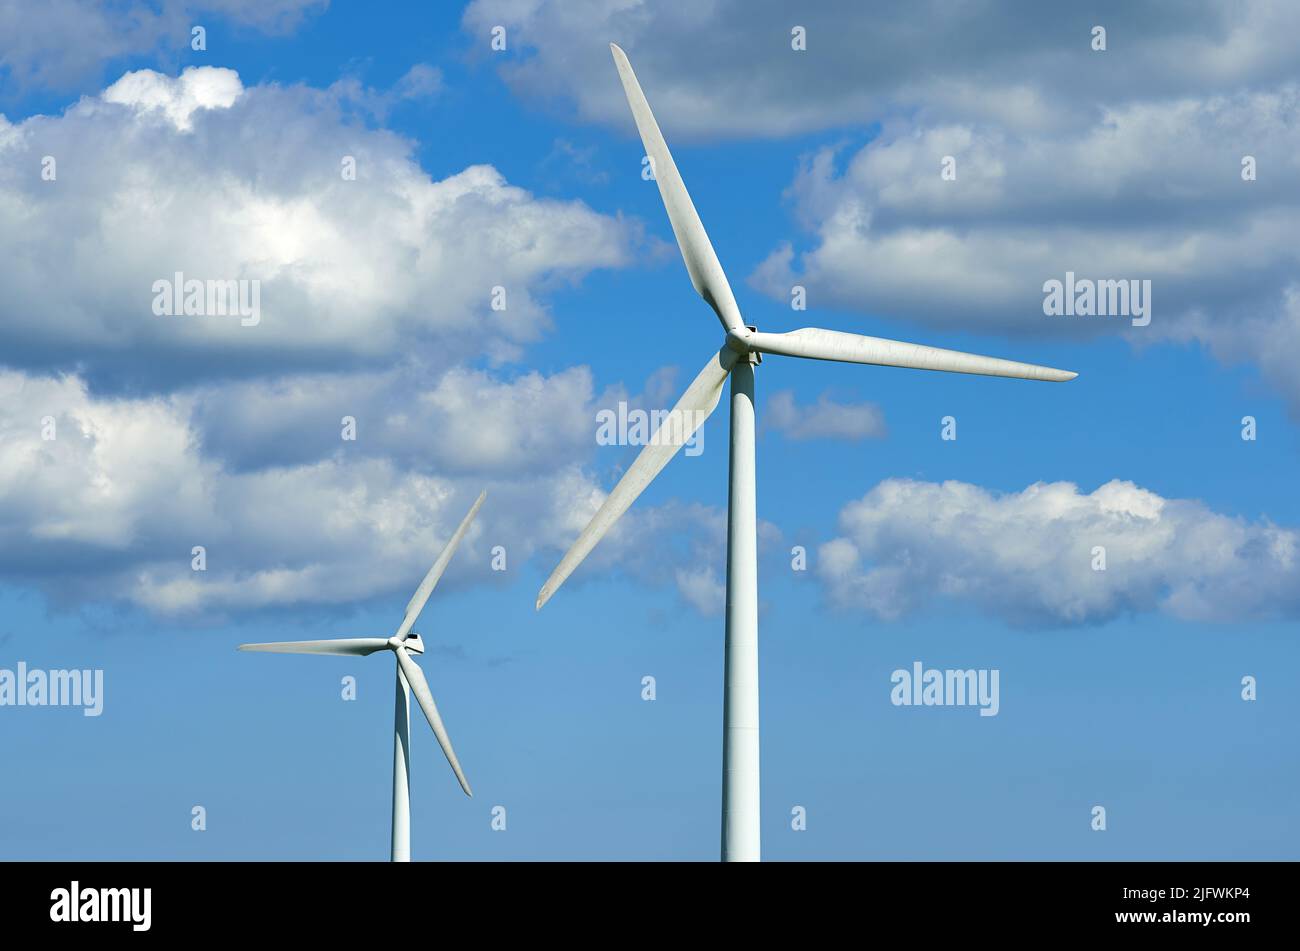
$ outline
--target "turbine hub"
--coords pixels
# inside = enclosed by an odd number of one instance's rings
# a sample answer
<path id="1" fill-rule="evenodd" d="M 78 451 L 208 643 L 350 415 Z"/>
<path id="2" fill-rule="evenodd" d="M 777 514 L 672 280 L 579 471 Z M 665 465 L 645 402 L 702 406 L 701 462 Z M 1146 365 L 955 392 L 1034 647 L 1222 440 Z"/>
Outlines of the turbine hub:
<path id="1" fill-rule="evenodd" d="M 744 331 L 732 330 L 727 331 L 725 338 L 725 345 L 730 349 L 740 354 L 744 355 L 749 353 L 750 349 L 747 339 L 752 328 L 744 328 Z"/>
<path id="2" fill-rule="evenodd" d="M 748 359 L 751 364 L 759 364 L 762 360 L 762 354 L 752 348 L 749 342 L 750 335 L 757 332 L 757 326 L 747 326 L 739 330 L 729 330 L 726 335 L 725 344 L 728 348 Z"/>

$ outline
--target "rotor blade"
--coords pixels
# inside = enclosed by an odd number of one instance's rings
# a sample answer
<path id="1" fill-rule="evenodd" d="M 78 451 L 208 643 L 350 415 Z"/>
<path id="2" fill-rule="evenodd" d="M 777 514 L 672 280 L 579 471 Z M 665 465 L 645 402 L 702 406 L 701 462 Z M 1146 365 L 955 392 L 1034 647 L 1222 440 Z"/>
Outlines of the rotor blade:
<path id="1" fill-rule="evenodd" d="M 1078 376 L 1075 372 L 996 358 L 861 335 L 814 328 L 804 328 L 783 334 L 754 332 L 743 338 L 752 349 L 765 353 L 823 360 L 1058 382 L 1066 382 Z"/>
<path id="2" fill-rule="evenodd" d="M 718 405 L 725 380 L 738 358 L 738 353 L 724 346 L 700 372 L 609 495 L 540 590 L 536 604 L 538 611 L 542 607 L 688 439 L 695 433 Z"/>
<path id="3" fill-rule="evenodd" d="M 389 642 L 384 638 L 339 638 L 341 639 L 259 643 L 239 645 L 238 649 L 242 651 L 279 653 L 365 656 L 387 647 Z"/>
<path id="4" fill-rule="evenodd" d="M 402 623 L 395 635 L 398 639 L 405 637 L 418 617 L 456 550 L 463 537 L 486 497 L 486 490 L 483 490 L 425 577 L 408 603 Z"/>
<path id="5" fill-rule="evenodd" d="M 401 669 L 432 729 L 439 744 L 465 793 L 472 797 L 472 792 L 459 763 L 422 670 L 417 666 L 404 647 L 397 647 L 395 651 Z"/>
<path id="6" fill-rule="evenodd" d="M 726 329 L 740 331 L 743 324 L 729 284 L 647 101 L 624 51 L 611 43 L 611 51 L 643 144 L 652 163 L 652 170 L 694 288 L 712 307 Z"/>

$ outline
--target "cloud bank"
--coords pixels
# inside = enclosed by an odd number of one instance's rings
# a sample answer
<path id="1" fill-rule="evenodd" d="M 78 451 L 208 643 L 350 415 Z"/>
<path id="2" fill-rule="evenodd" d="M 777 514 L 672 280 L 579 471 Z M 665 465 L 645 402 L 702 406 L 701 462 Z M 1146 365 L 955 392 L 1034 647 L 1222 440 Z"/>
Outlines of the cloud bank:
<path id="1" fill-rule="evenodd" d="M 97 97 L 84 99 L 59 116 L 0 122 L 0 278 L 8 293 L 0 307 L 0 344 L 10 365 L 70 371 L 89 366 L 99 388 L 130 374 L 136 387 L 171 389 L 202 378 L 380 366 L 416 350 L 440 352 L 446 365 L 471 358 L 514 359 L 551 324 L 543 295 L 596 269 L 629 263 L 641 233 L 634 222 L 597 213 L 581 202 L 538 198 L 510 184 L 491 166 L 477 164 L 436 182 L 413 159 L 413 143 L 350 116 L 345 90 L 243 85 L 234 71 L 202 66 L 172 78 L 149 70 L 128 73 Z M 180 272 L 189 280 L 260 282 L 261 319 L 254 327 L 225 316 L 155 316 L 153 285 Z"/>
<path id="2" fill-rule="evenodd" d="M 328 608 L 413 589 L 483 486 L 491 494 L 447 580 L 492 582 L 491 550 L 502 545 L 509 566 L 519 566 L 542 549 L 552 558 L 570 543 L 604 499 L 604 491 L 583 463 L 592 457 L 595 407 L 609 396 L 594 394 L 587 368 L 498 379 L 455 368 L 421 388 L 410 376 L 365 381 L 356 403 L 356 440 L 344 440 L 328 396 L 319 404 L 309 398 L 316 381 L 288 381 L 263 404 L 248 389 L 220 387 L 155 397 L 95 397 L 82 379 L 0 371 L 0 575 L 44 590 L 57 608 L 99 601 L 131 605 L 162 616 L 193 619 L 302 605 Z M 623 571 L 641 580 L 675 586 L 687 602 L 710 614 L 717 610 L 697 580 L 717 575 L 723 517 L 719 510 L 696 506 L 685 519 L 668 506 L 633 512 L 592 559 L 593 572 Z M 413 415 L 399 419 L 373 395 L 387 387 L 405 394 Z M 232 415 L 210 416 L 210 401 L 229 401 Z M 206 570 L 194 571 L 193 546 L 205 548 Z M 299 443 L 286 453 L 273 450 L 280 439 Z M 419 445 L 405 445 L 405 435 L 419 431 Z"/>
<path id="3" fill-rule="evenodd" d="M 70 89 L 86 81 L 94 81 L 107 64 L 122 58 L 190 49 L 192 27 L 223 21 L 235 27 L 271 35 L 291 33 L 307 18 L 326 10 L 329 0 L 167 0 L 161 3 L 132 0 L 50 0 L 34 4 L 21 0 L 0 0 L 0 87 L 10 92 L 37 88 Z"/>
<path id="4" fill-rule="evenodd" d="M 889 620 L 915 613 L 940 600 L 958 608 L 972 607 L 1017 626 L 1036 627 L 1102 623 L 1125 615 L 1159 611 L 1184 620 L 1225 622 L 1300 616 L 1300 531 L 1222 515 L 1193 500 L 1167 499 L 1127 481 L 1113 480 L 1086 494 L 1071 482 L 1037 483 L 1017 493 L 997 493 L 963 482 L 930 483 L 890 478 L 840 511 L 839 536 L 819 547 L 817 571 L 835 605 Z M 1104 570 L 1097 570 L 1099 549 L 1104 549 Z"/>
<path id="5" fill-rule="evenodd" d="M 149 70 L 133 71 L 59 115 L 0 122 L 0 341 L 0 573 L 41 591 L 60 609 L 95 603 L 123 604 L 168 617 L 203 620 L 246 611 L 339 606 L 413 588 L 481 488 L 491 497 L 447 580 L 492 582 L 488 552 L 498 543 L 516 568 L 544 548 L 550 556 L 567 546 L 605 496 L 596 474 L 595 409 L 627 396 L 621 387 L 597 394 L 589 368 L 577 365 L 545 374 L 507 368 L 549 328 L 548 294 L 596 268 L 625 266 L 641 239 L 636 221 L 598 213 L 579 201 L 535 197 L 484 164 L 433 181 L 413 158 L 414 144 L 370 123 L 388 97 L 436 92 L 437 75 L 416 67 L 391 92 L 378 95 L 346 82 L 327 88 L 244 84 L 233 70 L 202 66 L 171 76 Z M 224 315 L 156 316 L 153 283 L 176 273 L 199 279 L 260 282 L 262 315 L 254 326 Z M 664 561 L 629 552 L 615 537 L 595 564 L 667 580 Z M 652 508 L 631 519 L 624 535 L 662 553 L 673 542 Z M 672 564 L 688 574 L 708 573 L 715 552 L 689 534 Z M 192 570 L 193 547 L 205 548 L 206 571 Z M 660 371 L 646 385 L 652 396 L 669 377 Z M 700 604 L 699 588 L 683 581 L 682 595 Z"/>
<path id="6" fill-rule="evenodd" d="M 961 117 L 1027 129 L 1065 129 L 1094 120 L 1098 103 L 1111 104 L 1272 85 L 1294 76 L 1300 9 L 1282 0 L 1091 3 L 1085 7 L 929 0 L 827 0 L 798 8 L 780 0 L 711 0 L 688 4 L 661 4 L 634 0 L 473 0 L 461 21 L 471 50 L 493 64 L 516 93 L 528 99 L 566 103 L 581 120 L 633 130 L 607 47 L 614 40 L 627 51 L 671 141 L 741 137 L 781 137 L 834 128 L 859 127 L 890 117 L 918 117 L 928 124 Z M 1107 29 L 1107 52 L 1092 52 L 1092 29 L 1099 24 Z M 491 30 L 506 27 L 507 51 L 490 53 Z M 791 48 L 796 26 L 805 29 L 806 50 Z"/>

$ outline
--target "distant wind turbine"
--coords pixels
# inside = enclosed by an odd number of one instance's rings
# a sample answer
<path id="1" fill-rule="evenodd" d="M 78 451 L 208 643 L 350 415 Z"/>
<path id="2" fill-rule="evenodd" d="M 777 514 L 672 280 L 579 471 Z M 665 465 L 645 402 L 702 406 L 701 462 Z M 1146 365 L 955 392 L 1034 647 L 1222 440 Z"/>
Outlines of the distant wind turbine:
<path id="1" fill-rule="evenodd" d="M 763 353 L 853 363 L 1062 382 L 1077 377 L 1074 372 L 815 327 L 783 333 L 762 333 L 744 323 L 725 275 L 627 57 L 617 45 L 611 44 L 612 55 L 693 287 L 713 309 L 725 329 L 725 342 L 687 389 L 660 428 L 673 424 L 672 438 L 652 437 L 539 591 L 537 609 L 542 607 L 720 402 L 723 381 L 731 380 L 731 412 L 724 682 L 724 713 L 721 853 L 723 861 L 757 861 L 760 857 L 760 816 L 754 370 Z"/>
<path id="2" fill-rule="evenodd" d="M 479 496 L 409 601 L 401 624 L 393 637 L 344 638 L 327 640 L 241 644 L 238 650 L 277 653 L 365 656 L 387 648 L 396 656 L 395 731 L 391 857 L 392 862 L 410 862 L 410 796 L 409 769 L 410 691 L 414 693 L 442 750 L 466 795 L 472 797 L 472 792 L 457 758 L 424 675 L 410 655 L 425 653 L 421 637 L 411 629 L 486 497 L 486 490 Z"/>

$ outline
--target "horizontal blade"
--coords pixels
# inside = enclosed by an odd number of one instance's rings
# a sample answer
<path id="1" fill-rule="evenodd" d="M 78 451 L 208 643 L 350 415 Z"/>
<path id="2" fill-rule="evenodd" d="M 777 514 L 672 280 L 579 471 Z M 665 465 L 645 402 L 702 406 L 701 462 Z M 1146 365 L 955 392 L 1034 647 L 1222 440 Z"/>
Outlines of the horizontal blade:
<path id="1" fill-rule="evenodd" d="M 715 311 L 726 330 L 742 330 L 743 324 L 727 279 L 637 79 L 623 50 L 611 43 L 611 51 L 644 147 L 653 164 L 654 175 L 693 286 Z"/>
<path id="2" fill-rule="evenodd" d="M 717 406 L 728 374 L 738 358 L 736 351 L 723 347 L 703 368 L 609 495 L 543 586 L 536 601 L 536 609 L 540 609 L 682 446 L 700 427 Z"/>
<path id="3" fill-rule="evenodd" d="M 242 651 L 279 653 L 365 656 L 387 647 L 389 642 L 384 638 L 340 638 L 340 639 L 244 644 L 237 648 Z"/>
<path id="4" fill-rule="evenodd" d="M 404 647 L 398 647 L 395 652 L 402 671 L 429 723 L 439 744 L 465 793 L 472 797 L 472 792 L 459 763 L 422 670 L 417 666 Z"/>
<path id="5" fill-rule="evenodd" d="M 422 610 L 486 497 L 486 490 L 484 490 L 466 515 L 408 603 L 402 623 L 394 636 L 404 639 Z"/>
<path id="6" fill-rule="evenodd" d="M 1058 382 L 1066 382 L 1078 376 L 1075 372 L 996 358 L 861 335 L 814 328 L 805 328 L 782 334 L 754 332 L 743 338 L 752 349 L 765 353 L 823 360 Z"/>

